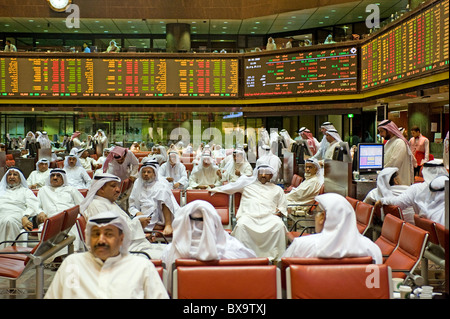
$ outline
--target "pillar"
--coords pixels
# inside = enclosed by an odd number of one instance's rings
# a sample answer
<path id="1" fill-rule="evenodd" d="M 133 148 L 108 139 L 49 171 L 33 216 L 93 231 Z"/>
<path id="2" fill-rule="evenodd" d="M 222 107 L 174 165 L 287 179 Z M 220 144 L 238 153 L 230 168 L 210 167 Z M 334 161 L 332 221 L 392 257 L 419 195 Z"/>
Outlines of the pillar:
<path id="1" fill-rule="evenodd" d="M 182 23 L 171 23 L 166 25 L 166 52 L 189 52 L 191 48 L 190 29 L 190 25 Z"/>

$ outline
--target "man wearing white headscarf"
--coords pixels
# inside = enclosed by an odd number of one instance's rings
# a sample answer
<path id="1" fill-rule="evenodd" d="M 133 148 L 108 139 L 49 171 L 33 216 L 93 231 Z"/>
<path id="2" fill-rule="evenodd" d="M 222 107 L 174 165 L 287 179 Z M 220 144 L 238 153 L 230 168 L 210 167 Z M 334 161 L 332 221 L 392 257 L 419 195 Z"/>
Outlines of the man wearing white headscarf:
<path id="1" fill-rule="evenodd" d="M 422 174 L 425 182 L 412 184 L 408 189 L 398 196 L 383 197 L 381 200 L 377 201 L 376 205 L 394 205 L 398 206 L 403 210 L 409 207 L 413 207 L 414 211 L 420 216 L 441 224 L 445 226 L 445 181 L 448 181 L 448 173 L 441 160 L 433 160 L 423 164 Z"/>
<path id="2" fill-rule="evenodd" d="M 410 186 L 414 181 L 414 170 L 413 165 L 414 161 L 412 153 L 408 142 L 400 131 L 395 123 L 389 120 L 384 120 L 378 126 L 379 135 L 384 138 L 387 142 L 384 147 L 384 167 L 396 167 L 399 169 L 398 173 L 402 184 Z"/>
<path id="3" fill-rule="evenodd" d="M 266 145 L 263 145 L 259 154 L 260 157 L 257 159 L 256 163 L 256 167 L 257 167 L 264 164 L 267 165 L 271 166 L 273 169 L 273 175 L 271 181 L 272 183 L 276 183 L 278 180 L 278 176 L 280 168 L 282 163 L 279 157 L 273 153 L 272 152 L 270 146 Z"/>
<path id="4" fill-rule="evenodd" d="M 67 179 L 68 184 L 78 189 L 88 189 L 90 186 L 92 181 L 86 170 L 82 166 L 77 153 L 79 149 L 75 148 L 72 148 L 70 154 L 65 157 L 64 164 L 64 169 L 66 173 Z"/>
<path id="5" fill-rule="evenodd" d="M 326 135 L 326 131 L 328 130 L 335 129 L 335 128 L 331 122 L 325 122 L 321 125 L 320 129 L 323 135 L 322 139 L 320 143 L 316 153 L 313 157 L 318 160 L 323 160 L 325 157 L 325 153 L 329 146 L 329 142 L 327 140 Z"/>
<path id="6" fill-rule="evenodd" d="M 375 264 L 379 264 L 383 263 L 382 254 L 380 248 L 368 238 L 360 234 L 357 227 L 356 218 L 353 207 L 349 203 L 343 196 L 335 193 L 328 193 L 316 196 L 320 211 L 315 213 L 315 228 L 316 234 L 305 236 L 297 237 L 287 249 L 282 257 L 319 258 L 333 258 L 360 257 L 371 256 Z"/>
<path id="7" fill-rule="evenodd" d="M 98 157 L 102 156 L 103 154 L 104 149 L 108 147 L 108 139 L 106 135 L 103 130 L 100 129 L 99 128 L 93 138 L 93 142 L 96 153 Z"/>
<path id="8" fill-rule="evenodd" d="M 194 167 L 189 177 L 189 184 L 187 189 L 211 189 L 221 185 L 220 177 L 218 176 L 217 172 L 219 168 L 215 164 L 210 152 L 209 150 L 203 152 L 200 158 L 199 164 Z"/>
<path id="9" fill-rule="evenodd" d="M 49 175 L 49 163 L 48 159 L 44 158 L 41 159 L 36 162 L 36 170 L 32 171 L 28 177 L 27 180 L 28 187 L 32 189 L 39 189 L 44 186 Z"/>
<path id="10" fill-rule="evenodd" d="M 109 211 L 124 217 L 131 231 L 131 238 L 130 251 L 143 251 L 151 256 L 152 248 L 151 243 L 147 240 L 143 229 L 149 224 L 151 218 L 131 218 L 116 202 L 120 194 L 120 188 L 121 182 L 120 178 L 114 175 L 105 173 L 95 175 L 91 186 L 84 200 L 80 205 L 80 212 L 87 220 L 104 211 Z"/>
<path id="11" fill-rule="evenodd" d="M 107 210 L 88 220 L 86 228 L 86 240 L 89 251 L 70 255 L 64 260 L 54 277 L 44 299 L 168 299 L 169 297 L 162 281 L 152 262 L 146 258 L 129 254 L 130 232 L 126 221 L 123 217 Z"/>
<path id="12" fill-rule="evenodd" d="M 40 144 L 39 145 L 40 149 L 51 149 L 52 146 L 47 133 L 46 131 L 43 131 L 37 138 L 36 142 Z"/>
<path id="13" fill-rule="evenodd" d="M 90 157 L 89 151 L 86 149 L 80 149 L 78 152 L 78 157 L 81 164 L 83 168 L 87 171 L 95 171 L 98 165 L 96 160 L 92 157 Z"/>
<path id="14" fill-rule="evenodd" d="M 319 162 L 312 158 L 305 160 L 305 174 L 304 172 L 305 179 L 301 182 L 299 186 L 293 189 L 286 195 L 287 201 L 289 205 L 306 205 L 310 204 L 314 202 L 316 196 L 319 195 L 320 190 L 324 182 L 321 172 L 321 168 Z M 304 206 L 305 209 L 308 209 L 309 207 Z"/>
<path id="15" fill-rule="evenodd" d="M 253 175 L 251 177 L 243 176 L 235 182 L 211 190 L 211 192 L 220 192 L 229 194 L 233 194 L 238 192 L 242 193 L 240 205 L 236 214 L 237 222 L 231 234 L 243 243 L 248 248 L 252 249 L 258 257 L 267 257 L 272 260 L 279 260 L 286 247 L 286 228 L 281 216 L 287 216 L 287 202 L 285 194 L 282 188 L 270 182 L 271 178 L 275 171 L 271 166 L 263 164 L 255 168 Z"/>
<path id="16" fill-rule="evenodd" d="M 377 187 L 371 190 L 366 196 L 363 201 L 372 205 L 383 198 L 394 196 L 398 196 L 408 189 L 409 186 L 400 184 L 402 183 L 399 181 L 398 172 L 398 168 L 394 167 L 388 167 L 379 172 L 377 179 Z M 412 207 L 408 207 L 403 210 L 402 213 L 406 221 L 414 225 L 414 211 Z M 384 219 L 383 213 L 381 218 Z"/>
<path id="17" fill-rule="evenodd" d="M 164 235 L 172 235 L 172 221 L 179 208 L 179 206 L 172 192 L 168 182 L 165 180 L 159 180 L 158 173 L 159 165 L 156 160 L 146 160 L 143 164 L 139 172 L 139 177 L 135 182 L 129 198 L 129 207 L 128 211 L 130 215 L 138 218 L 147 217 L 151 219 L 145 230 L 161 230 Z"/>
<path id="18" fill-rule="evenodd" d="M 294 142 L 295 144 L 295 140 L 292 139 L 289 133 L 286 129 L 282 129 L 279 134 L 282 138 L 283 140 L 284 146 L 289 152 L 291 149 L 291 147 Z"/>
<path id="19" fill-rule="evenodd" d="M 221 179 L 222 183 L 227 182 L 235 182 L 239 177 L 245 175 L 250 177 L 253 173 L 253 169 L 248 161 L 244 149 L 239 148 L 234 150 L 232 156 L 232 160 L 228 161 L 228 163 L 223 167 L 223 172 L 219 170 L 220 174 L 222 177 Z"/>
<path id="20" fill-rule="evenodd" d="M 26 180 L 19 169 L 12 167 L 7 170 L 0 183 L 0 242 L 15 240 L 17 236 L 24 229 L 28 231 L 32 231 L 33 225 L 29 218 L 38 214 L 39 210 L 39 204 L 37 198 L 34 194 L 28 187 Z M 0 247 L 1 248 L 11 244 L 2 244 Z"/>
<path id="21" fill-rule="evenodd" d="M 173 222 L 174 234 L 172 241 L 163 251 L 161 258 L 164 263 L 168 268 L 168 273 L 172 274 L 172 264 L 179 258 L 186 258 L 206 261 L 227 259 L 251 258 L 256 257 L 254 252 L 246 247 L 239 241 L 235 238 L 229 235 L 223 228 L 220 216 L 212 205 L 205 201 L 197 200 L 184 205 L 178 212 Z M 170 287 L 171 279 L 169 275 L 168 282 L 168 287 Z"/>
<path id="22" fill-rule="evenodd" d="M 171 151 L 168 155 L 168 161 L 162 164 L 158 171 L 158 175 L 161 180 L 165 179 L 173 189 L 185 189 L 188 184 L 188 178 L 187 174 L 186 167 L 181 163 L 179 153 L 175 151 Z"/>
<path id="23" fill-rule="evenodd" d="M 167 151 L 165 147 L 161 145 L 156 145 L 152 147 L 152 150 L 150 154 L 145 158 L 142 160 L 153 159 L 154 159 L 161 165 L 166 162 L 167 162 Z"/>
<path id="24" fill-rule="evenodd" d="M 39 190 L 37 198 L 39 202 L 39 210 L 40 212 L 37 216 L 37 224 L 42 226 L 45 219 L 53 216 L 67 209 L 69 209 L 80 204 L 84 198 L 82 194 L 75 187 L 68 185 L 67 181 L 66 172 L 62 169 L 51 169 L 46 181 L 46 185 Z M 82 250 L 83 246 L 78 233 L 76 227 L 72 227 L 70 234 L 75 236 L 76 239 L 74 245 L 76 251 Z"/>
<path id="25" fill-rule="evenodd" d="M 324 159 L 333 159 L 333 156 L 336 149 L 340 146 L 340 142 L 342 142 L 342 140 L 339 134 L 336 129 L 330 129 L 325 132 L 326 139 L 329 144 L 329 145 L 325 152 Z"/>

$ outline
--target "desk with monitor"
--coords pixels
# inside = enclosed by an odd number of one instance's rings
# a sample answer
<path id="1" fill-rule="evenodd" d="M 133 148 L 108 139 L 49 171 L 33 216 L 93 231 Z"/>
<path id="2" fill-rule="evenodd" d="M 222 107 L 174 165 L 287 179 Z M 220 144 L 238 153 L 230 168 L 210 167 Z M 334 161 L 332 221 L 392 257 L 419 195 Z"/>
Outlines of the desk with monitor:
<path id="1" fill-rule="evenodd" d="M 382 170 L 384 166 L 384 144 L 372 143 L 360 143 L 354 155 L 354 169 L 356 165 L 357 174 L 354 174 L 353 179 L 354 192 L 356 199 L 363 200 L 369 191 L 376 187 L 377 178 L 378 172 Z"/>

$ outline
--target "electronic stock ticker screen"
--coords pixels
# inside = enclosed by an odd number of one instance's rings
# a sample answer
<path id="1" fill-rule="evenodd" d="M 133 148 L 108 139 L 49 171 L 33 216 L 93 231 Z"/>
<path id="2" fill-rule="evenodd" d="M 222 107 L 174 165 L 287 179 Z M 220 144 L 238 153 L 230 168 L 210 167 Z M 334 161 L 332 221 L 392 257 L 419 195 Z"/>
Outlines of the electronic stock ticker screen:
<path id="1" fill-rule="evenodd" d="M 361 91 L 375 88 L 387 84 L 392 84 L 401 80 L 405 80 L 420 76 L 442 68 L 448 68 L 449 60 L 449 0 L 439 2 L 431 7 L 426 9 L 396 26 L 370 40 L 361 47 Z"/>
<path id="2" fill-rule="evenodd" d="M 244 77 L 245 77 L 244 94 L 245 97 L 262 97 L 307 95 L 349 93 L 357 92 L 357 47 L 336 48 L 310 51 L 304 51 L 292 53 L 283 53 L 271 55 L 250 57 L 246 57 L 244 62 L 245 66 Z"/>
<path id="3" fill-rule="evenodd" d="M 0 97 L 10 97 L 31 98 L 35 97 L 56 98 L 227 98 L 238 97 L 238 59 L 226 58 L 109 58 L 53 57 L 50 53 L 48 57 L 0 57 Z"/>

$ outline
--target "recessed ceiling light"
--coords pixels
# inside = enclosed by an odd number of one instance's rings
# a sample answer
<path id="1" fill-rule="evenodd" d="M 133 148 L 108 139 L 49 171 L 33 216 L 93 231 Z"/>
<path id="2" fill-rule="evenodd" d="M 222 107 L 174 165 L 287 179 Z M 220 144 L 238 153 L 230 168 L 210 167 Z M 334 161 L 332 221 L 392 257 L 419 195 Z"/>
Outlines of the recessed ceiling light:
<path id="1" fill-rule="evenodd" d="M 128 23 L 132 23 L 132 21 L 127 21 Z"/>
<path id="2" fill-rule="evenodd" d="M 330 17 L 328 16 L 323 17 L 327 19 Z"/>
<path id="3" fill-rule="evenodd" d="M 7 27 L 11 26 L 8 24 L 3 25 L 6 27 Z"/>
<path id="4" fill-rule="evenodd" d="M 291 16 L 292 19 L 295 19 L 297 17 L 295 16 Z"/>
<path id="5" fill-rule="evenodd" d="M 34 22 L 34 20 L 30 19 L 31 20 L 27 20 L 30 22 Z"/>
<path id="6" fill-rule="evenodd" d="M 322 24 L 324 23 L 321 21 L 317 23 Z"/>
<path id="7" fill-rule="evenodd" d="M 331 12 L 333 12 L 333 13 L 337 11 L 334 9 L 332 9 Z"/>
<path id="8" fill-rule="evenodd" d="M 255 24 L 260 24 L 260 22 L 258 21 L 256 21 Z"/>
<path id="9" fill-rule="evenodd" d="M 101 21 L 96 20 L 95 23 L 99 23 Z"/>

